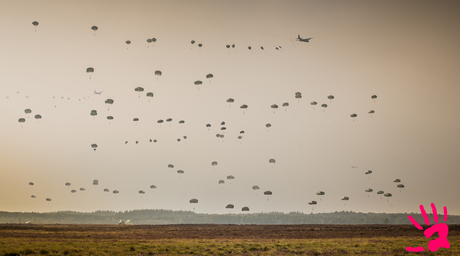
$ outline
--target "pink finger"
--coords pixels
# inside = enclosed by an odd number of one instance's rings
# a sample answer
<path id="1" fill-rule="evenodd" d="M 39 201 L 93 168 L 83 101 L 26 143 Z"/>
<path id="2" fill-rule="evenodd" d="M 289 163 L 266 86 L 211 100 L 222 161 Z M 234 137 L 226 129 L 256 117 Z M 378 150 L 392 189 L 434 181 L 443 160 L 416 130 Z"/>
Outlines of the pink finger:
<path id="1" fill-rule="evenodd" d="M 435 203 L 431 203 L 432 212 L 433 214 L 434 220 L 436 224 L 438 223 L 438 219 L 437 210 L 434 204 Z"/>
<path id="2" fill-rule="evenodd" d="M 444 221 L 447 221 L 447 209 L 444 205 Z"/>
<path id="3" fill-rule="evenodd" d="M 420 205 L 420 209 L 426 225 L 429 225 L 429 220 L 425 210 L 424 209 L 423 205 Z"/>
<path id="4" fill-rule="evenodd" d="M 408 217 L 411 222 L 417 229 L 422 230 L 424 229 L 414 220 L 414 219 L 410 214 Z"/>

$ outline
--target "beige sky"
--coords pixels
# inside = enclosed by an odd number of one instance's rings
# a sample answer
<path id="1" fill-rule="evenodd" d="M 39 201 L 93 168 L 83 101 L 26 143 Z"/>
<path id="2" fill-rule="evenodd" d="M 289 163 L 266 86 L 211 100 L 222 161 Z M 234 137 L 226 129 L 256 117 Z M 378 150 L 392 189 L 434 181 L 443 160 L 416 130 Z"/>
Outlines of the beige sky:
<path id="1" fill-rule="evenodd" d="M 456 11 L 460 5 L 455 1 L 98 1 L 63 2 L 59 1 L 1 1 L 0 6 L 0 32 L 3 38 L 0 48 L 0 151 L 0 193 L 0 211 L 76 211 L 154 209 L 193 210 L 209 213 L 226 213 L 225 205 L 233 203 L 236 210 L 248 205 L 252 212 L 293 211 L 312 212 L 308 201 L 317 200 L 314 212 L 349 210 L 364 212 L 417 212 L 420 204 L 446 206 L 451 214 L 460 214 L 460 206 L 452 195 L 458 195 L 460 138 L 458 63 L 459 19 Z M 393 193 L 389 201 L 363 191 L 368 188 Z M 309 44 L 294 41 L 298 34 L 313 38 Z M 217 139 L 222 120 L 226 122 L 225 138 Z M 289 102 L 290 106 L 273 111 L 269 105 Z M 406 187 L 401 192 L 393 181 L 398 177 Z M 103 192 L 104 188 L 121 191 L 118 195 Z M 158 124 L 156 120 L 173 118 L 171 123 Z M 96 69 L 90 78 L 86 71 L 87 66 Z M 200 199 L 197 205 L 188 204 L 191 197 Z M 138 85 L 146 89 L 142 94 L 134 91 Z M 351 197 L 346 205 L 339 199 L 343 196 Z M 108 97 L 114 100 L 114 105 L 103 104 Z M 262 195 L 267 189 L 274 193 L 269 198 Z M 320 189 L 327 193 L 321 198 L 315 194 Z M 302 92 L 300 101 L 294 98 L 295 92 Z M 260 185 L 261 191 L 252 191 L 252 185 Z M 249 106 L 246 112 L 239 108 L 243 103 Z M 32 117 L 39 113 L 44 117 L 38 121 Z M 155 43 L 147 44 L 146 39 L 157 38 Z M 162 70 L 161 78 L 154 75 L 155 70 Z M 215 76 L 211 81 L 205 77 L 209 72 Z M 225 101 L 230 97 L 236 99 L 232 105 Z M 90 116 L 91 110 L 98 110 L 97 117 Z M 99 146 L 95 152 L 90 147 L 94 142 Z M 198 88 L 194 83 L 197 79 L 204 83 Z M 151 102 L 145 92 L 154 92 Z M 99 180 L 99 186 L 91 185 L 94 178 Z M 26 123 L 18 124 L 18 118 L 26 118 Z M 276 159 L 276 165 L 268 164 L 270 158 Z M 246 131 L 241 140 L 237 138 L 242 130 Z M 220 179 L 226 180 L 225 186 L 217 184 Z M 226 49 L 227 44 L 236 44 L 235 48 Z M 23 112 L 28 107 L 33 111 L 28 115 Z M 211 161 L 218 161 L 219 165 L 212 168 Z M 149 187 L 153 184 L 159 187 L 153 192 Z M 94 25 L 100 28 L 95 32 L 89 28 Z M 310 101 L 317 101 L 319 105 L 312 107 Z M 230 184 L 228 174 L 236 177 Z M 35 20 L 40 23 L 36 28 L 31 24 Z M 328 104 L 327 110 L 319 107 L 324 103 Z M 358 115 L 354 121 L 349 115 L 354 113 Z M 115 118 L 109 122 L 106 118 L 109 114 Z M 374 171 L 370 176 L 363 173 L 368 170 Z M 93 90 L 104 92 L 96 96 Z M 148 192 L 141 196 L 139 190 Z"/>

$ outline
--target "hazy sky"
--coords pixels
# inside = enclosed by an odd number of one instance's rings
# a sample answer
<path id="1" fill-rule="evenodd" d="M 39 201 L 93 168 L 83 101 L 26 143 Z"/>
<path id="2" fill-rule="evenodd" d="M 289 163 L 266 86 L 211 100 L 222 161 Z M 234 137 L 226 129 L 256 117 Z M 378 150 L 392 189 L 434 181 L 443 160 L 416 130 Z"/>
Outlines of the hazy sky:
<path id="1" fill-rule="evenodd" d="M 227 204 L 234 204 L 236 214 L 246 205 L 251 212 L 290 211 L 312 212 L 308 201 L 317 200 L 313 213 L 349 210 L 360 212 L 419 212 L 419 204 L 446 206 L 450 214 L 460 214 L 457 196 L 460 192 L 460 115 L 459 40 L 460 22 L 458 1 L 336 1 L 0 1 L 0 8 L 0 151 L 0 211 L 76 211 L 154 209 L 190 210 L 202 213 L 228 213 Z M 378 190 L 393 193 L 391 198 L 379 198 Z M 309 43 L 295 41 L 299 33 L 303 38 L 314 37 Z M 398 177 L 406 187 L 400 190 L 394 181 Z M 159 124 L 156 120 L 172 118 L 172 122 Z M 198 198 L 199 204 L 189 204 L 191 198 Z M 105 99 L 114 99 L 113 105 L 104 104 Z M 88 67 L 94 67 L 94 74 L 85 73 Z M 141 94 L 133 89 L 139 86 L 145 88 Z M 302 99 L 295 99 L 295 92 L 302 92 Z M 154 98 L 146 98 L 146 92 L 154 92 Z M 156 43 L 146 43 L 148 38 L 157 38 Z M 194 83 L 197 79 L 204 82 L 199 88 Z M 270 197 L 262 194 L 267 190 L 274 192 Z M 269 107 L 273 104 L 281 106 L 274 111 Z M 235 175 L 235 180 L 226 180 L 227 175 Z M 162 70 L 162 76 L 155 76 L 155 70 Z M 98 116 L 90 116 L 91 110 L 97 110 Z M 90 147 L 94 142 L 98 145 L 96 152 Z M 215 75 L 213 79 L 205 79 L 208 73 Z M 242 104 L 248 104 L 246 111 L 239 108 Z M 92 186 L 93 179 L 99 180 L 99 185 Z M 320 190 L 326 192 L 324 196 L 315 195 Z M 344 196 L 351 198 L 346 202 L 339 200 Z M 234 98 L 234 103 L 226 103 L 227 98 Z M 271 158 L 277 159 L 275 164 L 268 163 Z M 36 121 L 35 114 L 44 117 Z M 257 184 L 261 190 L 251 190 Z"/>

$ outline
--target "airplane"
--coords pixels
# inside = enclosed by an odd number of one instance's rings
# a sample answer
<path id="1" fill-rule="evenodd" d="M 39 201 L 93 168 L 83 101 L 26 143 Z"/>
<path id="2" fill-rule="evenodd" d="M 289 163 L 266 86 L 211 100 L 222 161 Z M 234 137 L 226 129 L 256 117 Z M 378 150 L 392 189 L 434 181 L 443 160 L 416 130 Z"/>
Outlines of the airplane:
<path id="1" fill-rule="evenodd" d="M 304 38 L 299 37 L 301 36 L 299 34 L 297 40 L 301 41 L 302 42 L 309 42 L 310 39 L 311 41 L 312 37 L 303 39 Z"/>
<path id="2" fill-rule="evenodd" d="M 94 89 L 94 93 L 98 95 L 102 95 L 100 94 L 104 91 L 96 92 Z"/>

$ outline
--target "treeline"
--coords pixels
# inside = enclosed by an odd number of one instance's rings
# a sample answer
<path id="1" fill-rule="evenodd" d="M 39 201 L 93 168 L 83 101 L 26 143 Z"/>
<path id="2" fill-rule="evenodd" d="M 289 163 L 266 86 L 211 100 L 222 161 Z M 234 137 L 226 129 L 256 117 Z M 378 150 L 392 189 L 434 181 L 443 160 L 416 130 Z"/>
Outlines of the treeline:
<path id="1" fill-rule="evenodd" d="M 326 213 L 313 213 L 307 214 L 299 212 L 282 213 L 278 212 L 243 214 L 200 214 L 189 211 L 175 211 L 158 209 L 160 210 L 136 210 L 120 212 L 106 211 L 98 211 L 89 213 L 68 211 L 63 211 L 43 213 L 25 212 L 0 212 L 0 223 L 25 223 L 29 221 L 35 224 L 116 224 L 121 220 L 125 221 L 129 220 L 133 224 L 240 224 L 411 224 L 408 218 L 409 213 L 365 213 L 349 211 L 345 211 Z M 446 223 L 451 224 L 460 224 L 460 216 L 456 215 L 449 215 Z M 418 223 L 424 224 L 423 216 L 418 213 L 410 213 Z M 427 214 L 432 224 L 434 225 L 433 214 Z M 438 215 L 439 222 L 443 222 L 443 215 Z"/>

